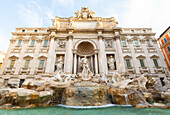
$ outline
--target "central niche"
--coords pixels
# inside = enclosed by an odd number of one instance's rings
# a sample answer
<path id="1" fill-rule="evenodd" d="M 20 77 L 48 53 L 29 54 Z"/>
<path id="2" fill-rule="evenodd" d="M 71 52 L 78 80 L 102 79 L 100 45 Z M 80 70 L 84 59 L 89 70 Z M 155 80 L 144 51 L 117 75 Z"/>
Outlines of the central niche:
<path id="1" fill-rule="evenodd" d="M 89 42 L 83 42 L 79 44 L 77 48 L 78 49 L 78 53 L 82 54 L 83 55 L 88 55 L 94 53 L 94 46 Z"/>

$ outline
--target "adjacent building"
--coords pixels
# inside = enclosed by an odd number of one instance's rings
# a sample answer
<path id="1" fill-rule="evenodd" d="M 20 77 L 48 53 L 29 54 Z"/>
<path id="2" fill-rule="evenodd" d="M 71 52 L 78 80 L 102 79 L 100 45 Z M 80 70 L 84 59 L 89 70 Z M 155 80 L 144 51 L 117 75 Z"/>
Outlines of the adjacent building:
<path id="1" fill-rule="evenodd" d="M 118 73 L 125 77 L 128 77 L 132 79 L 138 77 L 143 74 L 149 74 L 154 77 L 162 80 L 166 79 L 169 74 L 167 70 L 166 65 L 161 52 L 158 46 L 157 41 L 155 37 L 155 33 L 153 33 L 151 28 L 125 28 L 117 26 L 118 22 L 116 21 L 114 17 L 108 18 L 94 17 L 95 12 L 91 11 L 86 7 L 82 7 L 81 11 L 75 12 L 76 16 L 67 18 L 56 17 L 52 21 L 52 27 L 42 28 L 16 28 L 16 31 L 11 33 L 13 36 L 10 43 L 4 62 L 0 71 L 0 79 L 9 80 L 12 82 L 18 82 L 24 79 L 44 79 L 55 76 L 58 71 L 62 72 L 66 75 L 70 75 L 71 77 L 80 76 L 82 72 L 86 73 L 85 71 L 93 73 L 94 77 L 100 76 L 104 76 L 108 77 L 112 76 L 116 73 Z"/>
<path id="2" fill-rule="evenodd" d="M 170 72 L 170 25 L 160 36 L 158 39 L 159 44 L 164 57 L 167 67 L 169 70 Z"/>
<path id="3" fill-rule="evenodd" d="M 2 65 L 2 64 L 5 57 L 5 52 L 4 52 L 0 50 L 0 70 Z"/>

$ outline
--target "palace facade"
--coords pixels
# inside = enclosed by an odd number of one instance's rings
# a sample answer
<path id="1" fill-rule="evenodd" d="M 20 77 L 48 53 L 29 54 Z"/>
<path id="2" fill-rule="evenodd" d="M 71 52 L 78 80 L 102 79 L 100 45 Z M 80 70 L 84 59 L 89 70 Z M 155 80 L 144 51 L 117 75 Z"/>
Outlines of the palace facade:
<path id="1" fill-rule="evenodd" d="M 55 76 L 59 71 L 65 74 L 73 76 L 79 76 L 82 72 L 85 73 L 89 72 L 93 73 L 93 76 L 100 76 L 104 75 L 107 77 L 111 76 L 116 73 L 123 75 L 132 79 L 139 76 L 143 74 L 148 74 L 161 80 L 166 79 L 169 74 L 164 60 L 160 50 L 158 46 L 157 41 L 155 37 L 155 33 L 153 33 L 151 28 L 125 28 L 116 26 L 118 23 L 113 16 L 110 18 L 94 17 L 95 12 L 91 11 L 86 7 L 82 7 L 81 11 L 76 11 L 76 17 L 72 17 L 66 18 L 56 17 L 52 21 L 53 26 L 45 28 L 16 28 L 16 32 L 12 32 L 13 37 L 12 38 L 3 64 L 0 71 L 0 80 L 9 80 L 12 82 L 18 82 L 24 79 L 35 79 L 44 78 L 44 79 Z"/>
<path id="2" fill-rule="evenodd" d="M 160 36 L 158 39 L 159 44 L 163 55 L 166 63 L 167 67 L 169 70 L 170 72 L 170 25 Z"/>

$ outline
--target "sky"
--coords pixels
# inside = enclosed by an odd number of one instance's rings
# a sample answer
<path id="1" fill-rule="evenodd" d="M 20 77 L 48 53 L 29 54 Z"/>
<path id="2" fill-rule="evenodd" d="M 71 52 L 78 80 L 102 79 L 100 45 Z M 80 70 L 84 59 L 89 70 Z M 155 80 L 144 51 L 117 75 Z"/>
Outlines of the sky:
<path id="1" fill-rule="evenodd" d="M 155 31 L 157 39 L 163 31 L 170 26 L 170 0 L 0 0 L 0 50 L 6 52 L 9 46 L 12 35 L 11 32 L 15 32 L 15 28 L 22 27 L 51 27 L 52 25 L 51 19 L 55 19 L 55 16 L 63 17 L 67 17 L 76 16 L 74 14 L 77 10 L 81 10 L 81 7 L 87 6 L 88 8 L 96 13 L 94 16 L 97 17 L 105 17 L 103 18 L 115 17 L 119 24 L 117 25 L 118 27 L 141 28 L 153 28 L 153 33 Z"/>

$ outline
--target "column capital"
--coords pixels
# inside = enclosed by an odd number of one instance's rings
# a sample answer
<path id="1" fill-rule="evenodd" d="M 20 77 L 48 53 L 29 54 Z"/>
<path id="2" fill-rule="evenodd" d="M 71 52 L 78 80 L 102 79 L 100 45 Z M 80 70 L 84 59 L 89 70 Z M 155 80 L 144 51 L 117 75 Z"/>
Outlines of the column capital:
<path id="1" fill-rule="evenodd" d="M 73 40 L 73 35 L 68 35 L 66 39 L 69 40 L 69 39 Z"/>
<path id="2" fill-rule="evenodd" d="M 98 39 L 102 39 L 103 40 L 104 39 L 103 35 L 98 35 Z"/>
<path id="3" fill-rule="evenodd" d="M 117 35 L 112 38 L 119 40 L 117 39 L 120 39 L 120 35 Z"/>
<path id="4" fill-rule="evenodd" d="M 55 33 L 54 31 L 50 33 L 50 38 L 53 39 L 56 37 L 56 31 Z"/>

